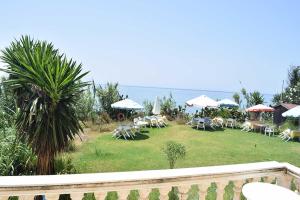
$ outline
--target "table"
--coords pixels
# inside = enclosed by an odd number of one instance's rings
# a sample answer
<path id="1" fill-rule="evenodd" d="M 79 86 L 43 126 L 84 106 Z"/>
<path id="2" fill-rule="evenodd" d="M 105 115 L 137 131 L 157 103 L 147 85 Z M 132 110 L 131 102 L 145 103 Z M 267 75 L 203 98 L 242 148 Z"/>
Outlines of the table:
<path id="1" fill-rule="evenodd" d="M 300 196 L 296 193 L 290 190 L 280 186 L 272 184 L 259 182 L 252 182 L 254 183 L 249 183 L 244 185 L 242 191 L 243 195 L 248 199 L 246 200 L 300 200 Z"/>
<path id="2" fill-rule="evenodd" d="M 262 132 L 264 131 L 264 127 L 265 129 L 267 125 L 265 124 L 257 123 L 253 123 L 253 125 L 254 129 L 259 128 L 259 131 Z"/>

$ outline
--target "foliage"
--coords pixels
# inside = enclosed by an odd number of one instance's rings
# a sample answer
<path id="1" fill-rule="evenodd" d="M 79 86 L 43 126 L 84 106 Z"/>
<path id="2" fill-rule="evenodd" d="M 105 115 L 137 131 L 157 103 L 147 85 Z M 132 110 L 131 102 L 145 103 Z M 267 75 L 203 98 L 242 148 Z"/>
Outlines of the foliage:
<path id="1" fill-rule="evenodd" d="M 162 99 L 161 104 L 161 114 L 166 115 L 172 117 L 174 116 L 174 111 L 176 108 L 176 102 L 173 97 L 171 93 L 170 93 L 169 97 L 165 97 L 165 95 Z"/>
<path id="2" fill-rule="evenodd" d="M 100 106 L 100 112 L 106 112 L 112 119 L 116 119 L 116 117 L 117 113 L 121 112 L 125 112 L 117 109 L 112 108 L 111 105 L 112 104 L 123 99 L 127 98 L 129 97 L 127 96 L 124 98 L 124 96 L 120 94 L 118 87 L 118 83 L 108 83 L 104 86 L 99 85 L 98 89 L 97 87 L 96 89 L 96 93 Z"/>
<path id="3" fill-rule="evenodd" d="M 262 94 L 258 91 L 256 91 L 248 93 L 245 88 L 242 88 L 241 92 L 243 96 L 246 101 L 246 107 L 250 107 L 256 105 L 265 103 L 264 102 L 264 98 Z"/>
<path id="4" fill-rule="evenodd" d="M 82 65 L 77 63 L 71 59 L 67 59 L 65 55 L 60 53 L 59 50 L 54 48 L 53 44 L 45 41 L 35 40 L 27 36 L 22 36 L 20 40 L 16 40 L 11 43 L 9 47 L 5 48 L 2 52 L 1 58 L 6 65 L 3 70 L 9 74 L 9 78 L 6 82 L 13 92 L 19 111 L 16 118 L 16 128 L 19 137 L 29 145 L 37 156 L 37 174 L 54 174 L 54 159 L 57 153 L 63 151 L 66 146 L 82 128 L 79 122 L 78 115 L 76 114 L 75 105 L 79 98 L 83 90 L 88 84 L 79 80 L 88 73 L 82 73 Z"/>
<path id="5" fill-rule="evenodd" d="M 56 157 L 54 162 L 55 174 L 73 174 L 77 173 L 77 172 L 74 165 L 73 164 L 71 158 L 68 156 L 61 155 L 61 156 Z"/>
<path id="6" fill-rule="evenodd" d="M 288 71 L 288 81 L 289 87 L 293 87 L 297 85 L 300 81 L 300 66 L 291 66 L 289 70 Z"/>
<path id="7" fill-rule="evenodd" d="M 234 93 L 232 97 L 233 97 L 234 101 L 238 104 L 241 105 L 242 101 L 240 97 L 239 93 L 235 92 L 237 93 Z"/>
<path id="8" fill-rule="evenodd" d="M 186 154 L 186 150 L 185 146 L 179 143 L 172 141 L 168 141 L 162 149 L 168 160 L 170 169 L 173 169 L 177 160 L 180 159 L 184 158 Z"/>
<path id="9" fill-rule="evenodd" d="M 244 122 L 246 117 L 246 113 L 243 112 L 237 108 L 224 108 L 222 107 L 217 109 L 213 108 L 206 108 L 201 110 L 199 113 L 197 110 L 194 116 L 195 117 L 211 117 L 209 118 L 221 117 L 225 119 L 226 119 L 230 118 L 235 119 L 239 122 Z"/>
<path id="10" fill-rule="evenodd" d="M 147 116 L 151 116 L 153 113 L 152 114 L 153 106 L 154 106 L 153 102 L 147 100 L 143 102 L 144 110 L 145 115 Z"/>
<path id="11" fill-rule="evenodd" d="M 287 86 L 282 93 L 276 94 L 274 96 L 272 102 L 276 104 L 283 102 L 287 103 L 300 104 L 300 66 L 291 66 L 289 70 L 288 71 L 288 78 L 287 82 L 288 84 Z"/>
<path id="12" fill-rule="evenodd" d="M 95 122 L 97 118 L 96 102 L 95 95 L 95 91 L 93 86 L 92 89 L 89 85 L 80 96 L 79 100 L 76 103 L 75 110 L 76 108 L 76 113 L 78 114 L 78 118 L 82 121 L 92 121 L 93 123 Z"/>
<path id="13" fill-rule="evenodd" d="M 176 112 L 176 117 L 175 119 L 177 124 L 182 124 L 182 125 L 187 123 L 191 118 L 189 114 L 184 111 L 186 111 L 186 107 L 184 107 L 178 106 L 177 113 Z"/>
<path id="14" fill-rule="evenodd" d="M 108 124 L 112 122 L 112 120 L 109 115 L 109 114 L 105 112 L 101 112 L 99 116 L 99 120 L 100 124 Z"/>
<path id="15" fill-rule="evenodd" d="M 36 163 L 36 157 L 28 146 L 16 138 L 16 130 L 13 128 L 9 128 L 5 133 L 5 135 L 3 131 L 0 135 L 0 175 L 4 176 L 13 175 L 31 175 L 35 173 Z"/>
<path id="16" fill-rule="evenodd" d="M 5 81 L 8 79 L 5 77 L 1 77 L 0 82 L 0 129 L 3 130 L 6 128 L 9 128 L 13 126 L 14 125 L 16 110 L 15 101 L 13 97 L 13 93 L 11 89 L 5 83 Z"/>

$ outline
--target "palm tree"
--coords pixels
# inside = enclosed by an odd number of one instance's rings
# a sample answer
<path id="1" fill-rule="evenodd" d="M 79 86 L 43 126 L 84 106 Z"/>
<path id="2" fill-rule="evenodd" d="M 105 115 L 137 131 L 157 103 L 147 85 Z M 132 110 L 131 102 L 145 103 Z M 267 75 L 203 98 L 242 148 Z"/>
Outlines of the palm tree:
<path id="1" fill-rule="evenodd" d="M 18 136 L 30 146 L 38 157 L 37 166 L 37 174 L 54 174 L 54 159 L 58 152 L 63 151 L 65 147 L 82 129 L 75 111 L 74 106 L 84 88 L 88 83 L 80 81 L 87 73 L 82 73 L 82 66 L 74 61 L 66 58 L 64 54 L 60 54 L 58 50 L 54 48 L 53 44 L 45 41 L 34 40 L 28 36 L 22 36 L 20 40 L 13 41 L 9 47 L 5 48 L 2 52 L 1 58 L 6 65 L 2 70 L 8 73 L 9 77 L 7 83 L 12 90 L 16 99 L 18 110 L 16 121 Z"/>
<path id="2" fill-rule="evenodd" d="M 264 103 L 264 99 L 263 95 L 259 92 L 257 91 L 253 91 L 255 92 L 250 93 L 250 105 L 252 106 L 260 104 L 263 104 Z"/>

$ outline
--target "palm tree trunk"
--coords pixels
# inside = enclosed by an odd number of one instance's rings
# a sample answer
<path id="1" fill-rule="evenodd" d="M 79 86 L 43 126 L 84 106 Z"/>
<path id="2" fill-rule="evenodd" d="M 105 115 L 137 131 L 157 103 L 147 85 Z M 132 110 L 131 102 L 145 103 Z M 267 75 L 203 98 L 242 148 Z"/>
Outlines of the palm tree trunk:
<path id="1" fill-rule="evenodd" d="M 37 166 L 37 174 L 40 175 L 51 175 L 55 174 L 54 165 L 54 155 L 49 154 L 45 153 L 47 154 L 40 154 L 38 155 Z"/>

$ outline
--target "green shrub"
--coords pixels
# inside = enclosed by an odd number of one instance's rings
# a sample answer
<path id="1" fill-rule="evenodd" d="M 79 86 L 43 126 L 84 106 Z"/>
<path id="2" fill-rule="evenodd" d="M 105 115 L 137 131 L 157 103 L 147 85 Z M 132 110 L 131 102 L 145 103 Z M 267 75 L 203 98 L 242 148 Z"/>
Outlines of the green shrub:
<path id="1" fill-rule="evenodd" d="M 104 86 L 101 86 L 101 85 L 97 88 L 96 89 L 96 94 L 99 104 L 100 108 L 100 112 L 106 112 L 109 116 L 110 118 L 115 119 L 117 118 L 117 114 L 120 112 L 124 113 L 126 117 L 131 115 L 131 112 L 112 108 L 111 105 L 112 104 L 123 99 L 128 98 L 128 95 L 124 96 L 120 94 L 118 86 L 118 83 L 108 83 Z"/>
<path id="2" fill-rule="evenodd" d="M 185 146 L 179 143 L 172 141 L 170 141 L 165 144 L 165 145 L 162 149 L 162 150 L 166 156 L 169 163 L 170 170 L 171 168 L 172 170 L 175 166 L 176 161 L 185 157 L 186 153 L 186 151 Z"/>
<path id="3" fill-rule="evenodd" d="M 143 102 L 144 110 L 145 115 L 149 116 L 153 114 L 152 112 L 154 104 L 152 103 L 154 102 L 148 101 L 147 100 Z"/>
<path id="4" fill-rule="evenodd" d="M 6 131 L 4 135 L 2 131 L 0 134 L 0 175 L 8 176 L 9 175 L 31 175 L 35 174 L 36 164 L 36 157 L 28 146 L 16 138 L 16 130 L 13 128 L 11 128 L 6 130 Z"/>
<path id="5" fill-rule="evenodd" d="M 71 158 L 67 156 L 63 155 L 56 157 L 54 164 L 55 174 L 73 174 L 77 173 L 77 172 L 74 165 L 73 164 Z"/>
<path id="6" fill-rule="evenodd" d="M 70 141 L 66 147 L 65 148 L 65 152 L 72 152 L 76 151 L 76 146 L 74 141 Z"/>

